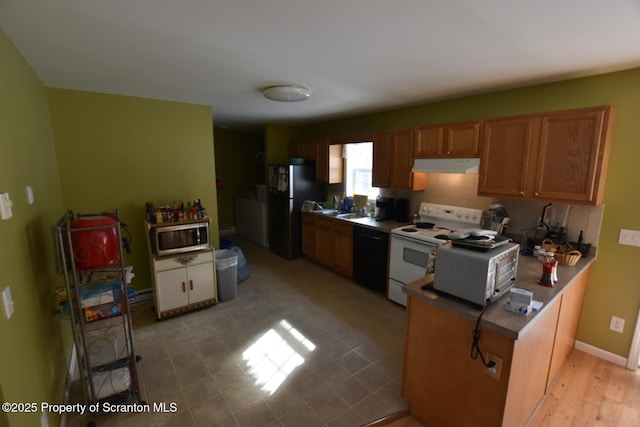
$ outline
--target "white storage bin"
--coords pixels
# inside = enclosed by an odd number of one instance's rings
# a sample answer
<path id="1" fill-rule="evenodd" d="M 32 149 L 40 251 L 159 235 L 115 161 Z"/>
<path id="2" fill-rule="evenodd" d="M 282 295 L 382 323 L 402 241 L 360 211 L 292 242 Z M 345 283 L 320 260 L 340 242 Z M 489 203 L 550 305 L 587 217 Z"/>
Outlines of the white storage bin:
<path id="1" fill-rule="evenodd" d="M 95 373 L 92 378 L 96 397 L 97 399 L 101 399 L 127 391 L 131 384 L 131 380 L 128 367 L 124 367 L 107 371 Z"/>
<path id="2" fill-rule="evenodd" d="M 128 350 L 127 337 L 125 333 L 126 326 L 123 327 L 123 319 L 116 317 L 102 320 L 95 322 L 87 323 L 85 336 L 88 356 L 92 367 L 98 366 L 113 362 L 120 359 L 126 358 L 129 354 Z"/>

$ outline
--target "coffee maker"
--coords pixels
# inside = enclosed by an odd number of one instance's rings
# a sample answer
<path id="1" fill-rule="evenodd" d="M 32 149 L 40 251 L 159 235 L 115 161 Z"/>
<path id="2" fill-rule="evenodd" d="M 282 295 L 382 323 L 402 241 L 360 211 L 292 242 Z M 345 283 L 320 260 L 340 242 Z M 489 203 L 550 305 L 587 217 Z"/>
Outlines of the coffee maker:
<path id="1" fill-rule="evenodd" d="M 379 221 L 391 220 L 394 219 L 395 209 L 395 199 L 387 197 L 380 197 L 376 199 L 376 220 Z"/>

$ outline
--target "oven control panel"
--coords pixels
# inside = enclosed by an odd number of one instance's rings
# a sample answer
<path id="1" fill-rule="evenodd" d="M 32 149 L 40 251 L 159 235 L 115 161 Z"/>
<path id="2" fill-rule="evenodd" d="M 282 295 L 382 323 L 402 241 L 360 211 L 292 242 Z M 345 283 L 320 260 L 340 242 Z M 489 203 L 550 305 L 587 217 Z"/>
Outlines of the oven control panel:
<path id="1" fill-rule="evenodd" d="M 445 205 L 424 202 L 420 204 L 419 215 L 423 218 L 428 218 L 467 224 L 471 227 L 480 225 L 482 217 L 482 210 Z"/>

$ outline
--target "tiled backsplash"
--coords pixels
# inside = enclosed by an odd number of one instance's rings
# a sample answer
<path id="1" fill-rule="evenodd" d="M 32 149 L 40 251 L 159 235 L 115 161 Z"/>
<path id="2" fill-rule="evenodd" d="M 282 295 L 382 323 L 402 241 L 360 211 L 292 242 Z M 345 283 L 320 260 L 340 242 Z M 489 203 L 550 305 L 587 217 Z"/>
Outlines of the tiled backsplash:
<path id="1" fill-rule="evenodd" d="M 429 174 L 426 190 L 417 192 L 382 189 L 382 195 L 397 198 L 401 197 L 410 198 L 410 212 L 416 212 L 423 201 L 457 206 L 461 206 L 485 210 L 495 201 L 501 202 L 511 217 L 510 226 L 508 233 L 516 239 L 520 239 L 523 230 L 536 228 L 543 208 L 548 202 L 526 201 L 505 198 L 498 200 L 493 198 L 477 196 L 477 191 L 479 175 L 473 174 L 466 175 L 458 174 Z M 563 224 L 566 215 L 566 225 L 570 241 L 577 241 L 580 230 L 584 231 L 583 236 L 584 242 L 597 246 L 603 216 L 604 206 L 569 205 L 565 203 L 554 203 L 547 211 L 548 225 Z"/>

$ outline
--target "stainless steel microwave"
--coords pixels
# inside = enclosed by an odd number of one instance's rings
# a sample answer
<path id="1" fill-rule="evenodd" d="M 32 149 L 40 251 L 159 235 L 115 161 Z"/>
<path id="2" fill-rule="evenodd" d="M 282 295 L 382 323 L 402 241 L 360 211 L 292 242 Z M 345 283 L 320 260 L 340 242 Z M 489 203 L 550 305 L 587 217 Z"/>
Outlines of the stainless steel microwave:
<path id="1" fill-rule="evenodd" d="M 159 224 L 154 225 L 150 230 L 150 239 L 152 250 L 156 256 L 162 256 L 194 251 L 206 249 L 210 249 L 209 224 L 209 220 L 190 223 L 180 224 L 169 224 L 165 225 Z"/>
<path id="2" fill-rule="evenodd" d="M 506 294 L 515 282 L 517 271 L 519 255 L 519 244 L 508 243 L 488 251 L 480 251 L 454 246 L 441 246 L 436 249 L 434 280 L 434 289 L 457 297 L 481 306 Z"/>

